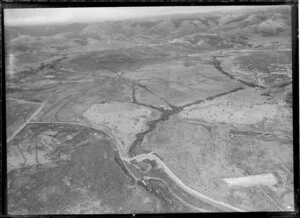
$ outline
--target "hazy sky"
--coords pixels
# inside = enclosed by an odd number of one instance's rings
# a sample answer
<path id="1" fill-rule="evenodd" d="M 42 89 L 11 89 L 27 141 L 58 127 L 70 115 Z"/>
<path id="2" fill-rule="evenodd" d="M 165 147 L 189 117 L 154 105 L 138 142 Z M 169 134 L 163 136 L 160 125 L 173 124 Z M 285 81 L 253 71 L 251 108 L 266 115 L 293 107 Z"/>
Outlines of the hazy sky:
<path id="1" fill-rule="evenodd" d="M 206 12 L 218 10 L 222 11 L 233 10 L 246 7 L 248 6 L 196 6 L 189 7 L 191 6 L 184 7 L 180 6 L 172 7 L 117 7 L 95 8 L 57 8 L 23 9 L 4 9 L 4 19 L 6 25 L 29 25 L 36 24 L 59 23 L 90 22 L 109 20 L 118 20 L 123 19 L 156 16 L 168 14 Z"/>

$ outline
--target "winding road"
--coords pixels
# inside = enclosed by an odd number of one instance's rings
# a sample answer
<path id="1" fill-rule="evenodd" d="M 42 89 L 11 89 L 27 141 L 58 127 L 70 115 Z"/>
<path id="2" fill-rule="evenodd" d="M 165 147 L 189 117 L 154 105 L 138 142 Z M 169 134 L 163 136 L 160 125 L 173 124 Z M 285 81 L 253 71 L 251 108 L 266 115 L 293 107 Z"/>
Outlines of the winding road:
<path id="1" fill-rule="evenodd" d="M 148 129 L 136 135 L 136 140 L 131 145 L 128 152 L 124 154 L 124 149 L 122 149 L 122 145 L 111 129 L 104 125 L 94 124 L 92 123 L 86 124 L 74 122 L 67 122 L 59 121 L 58 112 L 65 106 L 77 98 L 77 95 L 66 101 L 58 111 L 56 111 L 55 116 L 58 122 L 30 122 L 34 117 L 38 115 L 45 105 L 45 102 L 41 104 L 40 108 L 21 126 L 14 133 L 8 140 L 8 142 L 24 128 L 28 124 L 38 124 L 53 123 L 73 125 L 80 125 L 89 128 L 91 128 L 102 131 L 108 135 L 112 140 L 115 147 L 114 148 L 118 153 L 119 164 L 125 173 L 135 181 L 142 180 L 141 178 L 137 178 L 126 165 L 127 164 L 134 160 L 141 161 L 145 159 L 149 159 L 154 161 L 158 164 L 158 168 L 162 170 L 170 179 L 188 195 L 192 196 L 196 199 L 212 205 L 222 211 L 234 211 L 243 212 L 244 210 L 211 198 L 193 189 L 188 186 L 170 170 L 170 168 L 153 152 L 145 154 L 136 155 L 135 150 L 136 146 L 140 146 L 146 136 L 156 128 L 158 123 L 168 120 L 172 116 L 179 113 L 187 107 L 217 98 L 242 89 L 244 87 L 238 88 L 213 96 L 195 101 L 179 107 L 172 105 L 165 101 L 171 109 L 167 109 L 144 104 L 137 101 L 135 97 L 135 86 L 137 86 L 155 95 L 155 94 L 144 85 L 142 85 L 135 81 L 130 81 L 126 80 L 132 84 L 132 94 L 133 104 L 151 108 L 160 111 L 161 115 L 159 119 L 147 122 Z M 219 61 L 217 60 L 217 56 L 214 56 L 214 65 L 219 72 L 226 75 L 232 79 L 237 80 L 243 84 L 252 87 L 257 87 L 264 88 L 257 85 L 248 83 L 244 81 L 240 81 L 224 71 L 221 67 Z M 196 207 L 183 200 L 175 193 L 172 194 L 182 202 L 189 205 L 190 207 L 199 211 L 206 211 L 205 209 Z M 52 105 L 44 114 L 44 116 L 64 100 L 66 100 L 65 98 Z M 82 90 L 81 96 L 98 85 L 90 85 L 86 88 Z M 150 177 L 146 177 L 142 179 L 149 179 L 160 180 L 160 178 Z M 13 99 L 20 101 L 24 101 L 26 100 Z M 121 77 L 117 79 L 123 79 Z"/>

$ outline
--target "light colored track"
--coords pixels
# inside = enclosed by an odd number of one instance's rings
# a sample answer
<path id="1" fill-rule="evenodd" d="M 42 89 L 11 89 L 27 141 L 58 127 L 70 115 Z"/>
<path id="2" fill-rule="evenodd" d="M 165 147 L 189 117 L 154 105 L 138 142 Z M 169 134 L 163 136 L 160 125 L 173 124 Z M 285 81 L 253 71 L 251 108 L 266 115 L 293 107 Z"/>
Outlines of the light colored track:
<path id="1" fill-rule="evenodd" d="M 244 212 L 244 210 L 232 206 L 223 202 L 218 201 L 210 198 L 184 184 L 182 180 L 181 180 L 170 170 L 168 166 L 153 153 L 144 154 L 142 158 L 140 155 L 130 158 L 125 154 L 121 150 L 122 145 L 120 145 L 119 141 L 112 133 L 108 127 L 101 125 L 93 125 L 92 123 L 88 123 L 91 125 L 74 122 L 59 122 L 61 121 L 55 122 L 30 122 L 41 110 L 44 106 L 44 102 L 41 107 L 18 129 L 9 139 L 8 142 L 28 124 L 30 123 L 34 124 L 51 123 L 63 124 L 76 125 L 84 126 L 90 128 L 96 129 L 104 132 L 108 135 L 113 139 L 115 145 L 119 151 L 120 157 L 123 161 L 128 161 L 136 159 L 143 159 L 147 158 L 155 160 L 159 165 L 176 184 L 180 187 L 186 192 L 195 197 L 201 200 L 216 206 L 220 208 L 223 208 L 227 210 L 229 209 L 235 211 Z"/>
<path id="2" fill-rule="evenodd" d="M 125 161 L 138 160 L 148 159 L 155 160 L 161 168 L 163 168 L 165 171 L 175 183 L 179 185 L 183 190 L 197 198 L 208 203 L 222 207 L 228 210 L 229 209 L 234 211 L 245 212 L 245 211 L 239 208 L 234 207 L 230 205 L 210 198 L 191 188 L 182 182 L 169 168 L 165 163 L 156 156 L 154 152 L 150 152 L 150 153 L 138 155 L 130 158 L 122 155 L 120 154 L 120 158 Z M 84 126 L 90 128 L 96 129 L 104 132 L 109 135 L 113 139 L 116 144 L 118 142 L 117 141 L 110 131 L 108 131 L 107 127 L 103 126 L 104 127 L 98 127 L 92 126 L 85 124 L 73 122 L 28 122 L 25 124 L 29 123 L 34 124 L 49 124 L 51 123 L 77 125 Z"/>
<path id="3" fill-rule="evenodd" d="M 41 105 L 43 103 L 33 102 L 29 101 L 20 99 L 10 98 L 5 98 L 8 100 L 12 100 L 24 103 L 37 104 Z"/>
<path id="4" fill-rule="evenodd" d="M 98 127 L 91 126 L 86 124 L 74 122 L 66 122 L 60 121 L 57 121 L 53 122 L 28 122 L 28 124 L 61 124 L 76 125 L 83 126 L 89 128 L 91 128 L 105 132 L 108 135 L 116 142 L 117 141 L 110 131 L 108 131 L 106 127 L 102 126 Z M 184 202 L 186 205 L 191 207 L 192 208 L 201 212 L 210 212 L 201 208 L 198 208 L 194 206 L 189 204 L 189 203 Z M 133 158 L 135 157 L 131 158 L 125 157 L 120 154 L 120 158 L 121 158 L 123 162 L 123 160 L 127 161 L 135 159 Z M 143 154 L 142 157 L 144 159 L 148 158 L 147 155 L 147 154 Z M 139 155 L 138 154 L 137 159 L 141 159 L 141 155 Z M 158 159 L 155 155 L 152 156 Z M 153 152 L 152 152 L 148 154 L 154 154 Z M 165 164 L 163 165 L 166 167 L 167 167 Z M 135 179 L 137 179 L 139 178 L 136 178 L 134 175 Z M 128 167 L 127 169 L 129 170 Z"/>
<path id="5" fill-rule="evenodd" d="M 27 119 L 25 123 L 20 126 L 7 140 L 7 143 L 13 139 L 28 123 L 42 110 L 45 104 L 46 103 L 42 103 L 40 107 Z"/>
<path id="6" fill-rule="evenodd" d="M 245 211 L 239 208 L 231 206 L 231 205 L 224 203 L 220 201 L 215 200 L 206 196 L 195 190 L 191 188 L 185 184 L 169 169 L 167 165 L 152 152 L 151 153 L 139 155 L 131 158 L 127 158 L 127 161 L 134 160 L 140 160 L 147 159 L 154 160 L 158 163 L 160 167 L 164 169 L 164 170 L 170 177 L 175 182 L 184 190 L 188 193 L 199 199 L 204 201 L 208 203 L 214 204 L 222 207 L 228 209 L 235 210 L 233 211 L 245 212 Z"/>

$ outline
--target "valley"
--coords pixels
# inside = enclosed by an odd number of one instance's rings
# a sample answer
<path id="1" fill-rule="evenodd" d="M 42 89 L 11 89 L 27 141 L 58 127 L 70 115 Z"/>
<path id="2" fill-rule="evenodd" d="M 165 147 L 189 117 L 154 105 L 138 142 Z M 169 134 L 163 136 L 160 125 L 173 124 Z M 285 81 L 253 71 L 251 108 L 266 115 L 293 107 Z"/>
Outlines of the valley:
<path id="1" fill-rule="evenodd" d="M 7 47 L 6 78 L 7 118 L 8 206 L 9 214 L 18 215 L 41 214 L 182 213 L 263 211 L 294 211 L 293 186 L 293 139 L 291 26 L 290 7 L 275 7 L 270 10 L 238 10 L 231 12 L 166 15 L 156 17 L 94 23 L 77 23 L 65 25 L 5 27 Z"/>

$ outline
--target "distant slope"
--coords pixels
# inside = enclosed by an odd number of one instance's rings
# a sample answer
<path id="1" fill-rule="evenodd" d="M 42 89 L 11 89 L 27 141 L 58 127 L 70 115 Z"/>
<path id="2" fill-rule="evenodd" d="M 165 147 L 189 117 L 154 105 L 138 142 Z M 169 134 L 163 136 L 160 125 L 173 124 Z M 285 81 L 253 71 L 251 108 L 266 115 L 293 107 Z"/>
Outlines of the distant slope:
<path id="1" fill-rule="evenodd" d="M 75 52 L 113 50 L 133 47 L 138 46 L 156 46 L 161 49 L 166 49 L 172 53 L 176 52 L 175 47 L 181 51 L 203 50 L 211 50 L 231 48 L 235 48 L 262 47 L 269 46 L 282 40 L 277 40 L 276 37 L 287 37 L 286 43 L 290 43 L 288 38 L 291 33 L 291 19 L 290 8 L 286 7 L 283 8 L 277 7 L 275 8 L 267 8 L 256 10 L 252 8 L 227 12 L 195 14 L 166 15 L 158 17 L 104 22 L 85 24 L 76 23 L 68 25 L 57 25 L 10 27 L 6 27 L 5 31 L 6 39 L 11 41 L 9 47 L 18 52 L 27 52 L 38 49 L 47 52 Z M 269 36 L 273 37 L 268 46 Z M 171 51 L 170 46 L 175 48 Z"/>
<path id="2" fill-rule="evenodd" d="M 203 32 L 211 30 L 217 31 L 215 30 L 229 31 L 237 28 L 241 31 L 245 31 L 258 34 L 277 34 L 288 30 L 291 23 L 290 9 L 286 7 L 282 8 L 277 7 L 269 9 L 255 11 L 251 10 L 247 10 L 230 12 L 224 12 L 208 14 L 194 14 L 165 16 L 157 18 L 147 18 L 135 20 L 130 20 L 116 21 L 88 24 L 84 24 L 76 23 L 68 25 L 58 25 L 11 27 L 7 27 L 6 30 L 7 37 L 11 39 L 21 35 L 40 36 L 49 36 L 57 34 L 73 32 L 81 34 L 85 36 L 102 37 L 129 36 L 134 36 L 144 34 L 153 34 L 163 37 L 167 34 L 173 33 L 177 36 L 183 36 L 198 32 Z"/>
<path id="3" fill-rule="evenodd" d="M 6 35 L 7 38 L 12 39 L 17 37 L 21 35 L 27 35 L 36 37 L 45 36 L 49 36 L 62 33 L 73 32 L 78 32 L 82 30 L 87 24 L 73 23 L 74 24 L 62 25 L 46 25 L 26 26 L 20 26 L 16 27 L 14 26 L 10 26 L 6 27 L 5 31 Z"/>

